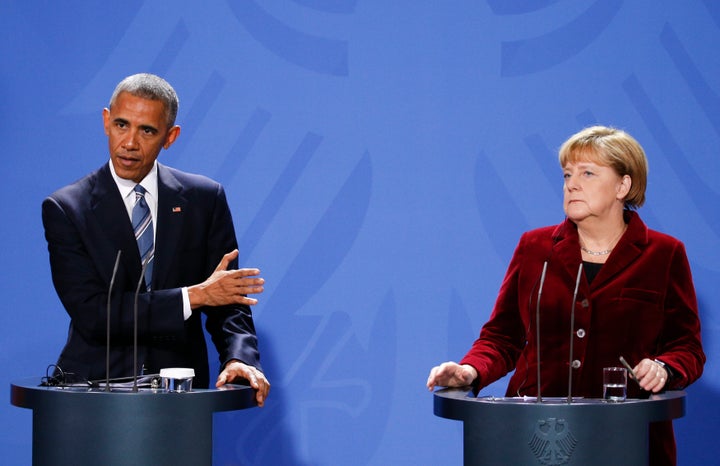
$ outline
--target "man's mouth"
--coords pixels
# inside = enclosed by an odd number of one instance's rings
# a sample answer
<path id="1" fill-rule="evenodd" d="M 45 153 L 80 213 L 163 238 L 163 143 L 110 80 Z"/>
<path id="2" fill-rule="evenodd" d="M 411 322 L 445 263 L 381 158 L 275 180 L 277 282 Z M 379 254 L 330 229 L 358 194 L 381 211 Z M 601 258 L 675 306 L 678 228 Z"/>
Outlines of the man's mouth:
<path id="1" fill-rule="evenodd" d="M 117 158 L 118 162 L 125 166 L 130 166 L 135 164 L 139 162 L 140 160 L 136 158 L 126 156 L 122 155 L 117 155 L 116 159 Z"/>

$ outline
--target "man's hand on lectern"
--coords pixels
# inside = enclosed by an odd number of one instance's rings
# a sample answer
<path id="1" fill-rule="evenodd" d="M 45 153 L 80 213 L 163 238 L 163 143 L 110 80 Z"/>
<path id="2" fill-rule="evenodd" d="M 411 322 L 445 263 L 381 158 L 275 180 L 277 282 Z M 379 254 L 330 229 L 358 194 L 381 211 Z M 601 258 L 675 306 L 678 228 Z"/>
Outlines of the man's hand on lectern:
<path id="1" fill-rule="evenodd" d="M 216 387 L 220 387 L 227 383 L 231 383 L 238 379 L 244 379 L 248 381 L 251 387 L 257 390 L 256 395 L 256 399 L 259 407 L 263 406 L 270 390 L 270 384 L 262 372 L 254 367 L 245 364 L 237 360 L 232 360 L 227 363 L 218 377 L 216 383 Z"/>

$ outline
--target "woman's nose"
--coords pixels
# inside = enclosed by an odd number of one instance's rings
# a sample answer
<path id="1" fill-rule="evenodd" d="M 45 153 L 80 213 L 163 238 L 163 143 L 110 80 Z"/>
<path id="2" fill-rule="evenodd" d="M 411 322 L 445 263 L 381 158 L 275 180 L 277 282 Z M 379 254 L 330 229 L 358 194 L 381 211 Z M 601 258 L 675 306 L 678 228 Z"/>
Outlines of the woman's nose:
<path id="1" fill-rule="evenodd" d="M 567 175 L 565 179 L 564 187 L 569 191 L 573 191 L 577 189 L 578 189 L 578 183 L 576 182 L 576 178 L 572 175 Z"/>

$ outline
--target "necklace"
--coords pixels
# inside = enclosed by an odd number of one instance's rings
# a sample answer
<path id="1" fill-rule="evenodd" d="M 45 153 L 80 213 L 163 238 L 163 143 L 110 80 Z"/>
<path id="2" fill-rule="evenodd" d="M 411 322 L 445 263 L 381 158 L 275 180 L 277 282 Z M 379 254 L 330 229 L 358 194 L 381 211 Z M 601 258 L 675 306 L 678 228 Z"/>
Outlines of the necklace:
<path id="1" fill-rule="evenodd" d="M 582 251 L 583 251 L 590 255 L 595 256 L 599 256 L 608 255 L 612 250 L 613 249 L 608 249 L 601 251 L 592 251 L 588 249 L 583 246 L 581 246 Z"/>
<path id="2" fill-rule="evenodd" d="M 581 250 L 588 254 L 592 256 L 602 256 L 607 255 L 611 253 L 615 244 L 620 238 L 623 234 L 627 228 L 627 225 L 624 226 L 620 233 L 614 239 L 610 244 L 610 247 L 607 249 L 599 251 L 593 251 L 586 248 L 585 246 L 581 245 Z"/>

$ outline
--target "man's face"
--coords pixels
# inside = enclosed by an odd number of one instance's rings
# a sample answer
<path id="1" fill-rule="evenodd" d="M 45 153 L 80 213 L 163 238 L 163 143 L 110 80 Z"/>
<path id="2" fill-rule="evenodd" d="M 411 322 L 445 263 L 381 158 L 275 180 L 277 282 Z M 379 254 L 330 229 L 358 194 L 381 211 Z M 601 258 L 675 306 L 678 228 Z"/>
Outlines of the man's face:
<path id="1" fill-rule="evenodd" d="M 108 137 L 110 155 L 114 170 L 120 178 L 132 180 L 139 183 L 152 168 L 162 148 L 168 149 L 179 135 L 180 126 L 167 127 L 165 107 L 161 101 L 147 99 L 135 96 L 126 92 L 121 92 L 117 97 L 111 109 L 103 109 L 103 118 L 105 131 Z"/>

